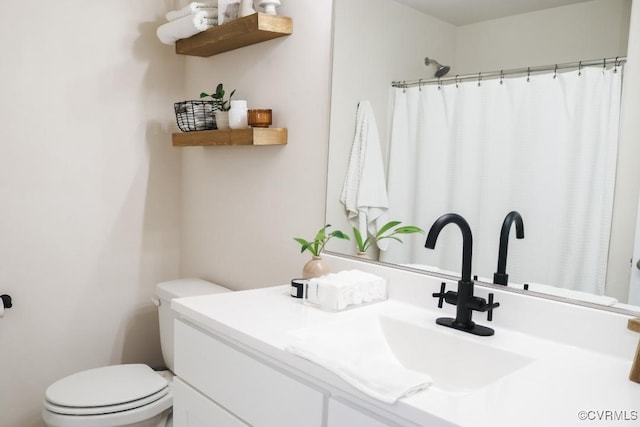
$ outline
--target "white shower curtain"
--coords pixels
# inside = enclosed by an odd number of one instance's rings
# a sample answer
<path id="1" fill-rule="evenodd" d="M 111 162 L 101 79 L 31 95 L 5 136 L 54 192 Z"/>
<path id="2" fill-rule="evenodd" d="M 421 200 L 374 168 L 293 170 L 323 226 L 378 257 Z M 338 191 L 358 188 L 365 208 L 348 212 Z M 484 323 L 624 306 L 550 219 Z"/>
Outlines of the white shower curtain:
<path id="1" fill-rule="evenodd" d="M 420 226 L 427 230 L 440 215 L 454 211 L 466 218 L 474 233 L 473 273 L 490 280 L 496 270 L 500 230 L 505 215 L 512 210 L 519 211 L 524 220 L 525 240 L 515 240 L 515 229 L 511 232 L 507 270 L 511 282 L 548 284 L 600 294 L 604 292 L 614 186 L 621 90 L 621 71 L 594 67 L 562 73 L 539 74 L 525 77 L 460 82 L 455 84 L 394 89 L 394 99 L 388 172 L 389 218 Z M 395 263 L 428 265 L 460 274 L 462 237 L 455 225 L 443 229 L 434 251 L 424 248 L 424 238 L 405 239 L 405 245 L 394 244 L 381 255 L 381 260 Z"/>

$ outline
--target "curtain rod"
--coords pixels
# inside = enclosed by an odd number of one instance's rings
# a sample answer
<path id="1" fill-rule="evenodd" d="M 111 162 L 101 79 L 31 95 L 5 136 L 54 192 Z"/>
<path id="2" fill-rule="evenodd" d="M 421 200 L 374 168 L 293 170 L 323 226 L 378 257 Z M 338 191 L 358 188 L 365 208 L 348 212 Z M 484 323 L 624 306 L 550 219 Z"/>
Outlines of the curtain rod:
<path id="1" fill-rule="evenodd" d="M 440 84 L 454 82 L 461 82 L 467 80 L 481 80 L 487 78 L 503 77 L 516 74 L 529 75 L 536 73 L 574 68 L 579 70 L 583 67 L 594 66 L 601 66 L 604 68 L 611 66 L 617 67 L 626 62 L 626 57 L 617 57 L 613 58 L 608 58 L 549 65 L 487 72 L 481 72 L 473 74 L 468 74 L 437 78 L 413 80 L 411 81 L 392 81 L 391 87 L 405 88 L 430 84 Z"/>

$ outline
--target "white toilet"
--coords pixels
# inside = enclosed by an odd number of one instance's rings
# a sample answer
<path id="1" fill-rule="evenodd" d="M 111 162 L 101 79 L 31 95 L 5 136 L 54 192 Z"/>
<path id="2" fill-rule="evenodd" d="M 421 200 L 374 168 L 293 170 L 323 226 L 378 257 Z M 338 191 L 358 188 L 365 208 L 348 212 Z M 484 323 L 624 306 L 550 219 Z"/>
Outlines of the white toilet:
<path id="1" fill-rule="evenodd" d="M 170 425 L 170 417 L 173 399 L 171 388 L 174 364 L 173 351 L 173 321 L 176 317 L 170 309 L 170 301 L 174 298 L 229 292 L 227 288 L 199 279 L 181 279 L 160 283 L 156 287 L 156 297 L 154 301 L 158 307 L 161 347 L 165 363 L 170 371 L 155 371 L 143 364 L 116 365 L 87 370 L 63 378 L 48 387 L 45 393 L 43 420 L 48 427 L 165 427 Z"/>

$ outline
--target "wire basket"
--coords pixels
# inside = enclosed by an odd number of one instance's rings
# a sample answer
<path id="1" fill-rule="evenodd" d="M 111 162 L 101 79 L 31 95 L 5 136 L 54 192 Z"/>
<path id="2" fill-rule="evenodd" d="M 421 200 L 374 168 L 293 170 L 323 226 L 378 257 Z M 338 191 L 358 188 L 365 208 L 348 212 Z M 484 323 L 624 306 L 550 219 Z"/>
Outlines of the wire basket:
<path id="1" fill-rule="evenodd" d="M 184 101 L 175 103 L 174 107 L 177 123 L 180 130 L 184 132 L 197 131 L 217 129 L 215 117 L 215 111 L 223 110 L 221 101 L 194 101 Z"/>

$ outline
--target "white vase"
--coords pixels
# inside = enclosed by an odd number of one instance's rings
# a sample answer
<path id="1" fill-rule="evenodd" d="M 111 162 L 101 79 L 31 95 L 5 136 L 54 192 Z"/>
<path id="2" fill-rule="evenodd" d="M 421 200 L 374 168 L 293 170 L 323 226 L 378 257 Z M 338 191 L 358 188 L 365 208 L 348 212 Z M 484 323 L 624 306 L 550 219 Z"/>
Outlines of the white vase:
<path id="1" fill-rule="evenodd" d="M 244 129 L 248 128 L 247 101 L 243 100 L 235 100 L 230 102 L 231 107 L 229 111 L 229 127 L 232 129 Z"/>
<path id="2" fill-rule="evenodd" d="M 256 11 L 253 6 L 253 0 L 241 0 L 240 4 L 239 15 L 241 17 L 247 16 L 256 13 Z"/>
<path id="3" fill-rule="evenodd" d="M 228 111 L 216 111 L 215 114 L 216 124 L 216 128 L 220 130 L 225 130 L 230 129 L 229 124 L 229 115 Z"/>
<path id="4" fill-rule="evenodd" d="M 280 6 L 280 0 L 259 0 L 259 7 L 261 7 L 266 14 L 277 15 L 276 8 Z"/>

